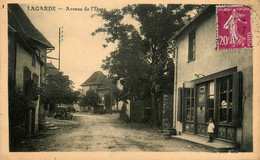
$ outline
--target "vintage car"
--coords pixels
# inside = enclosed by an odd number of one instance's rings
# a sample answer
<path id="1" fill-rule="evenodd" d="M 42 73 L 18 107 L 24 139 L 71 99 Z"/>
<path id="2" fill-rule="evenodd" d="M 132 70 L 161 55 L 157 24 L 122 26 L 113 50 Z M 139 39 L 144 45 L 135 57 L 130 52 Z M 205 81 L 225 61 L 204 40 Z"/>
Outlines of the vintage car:
<path id="1" fill-rule="evenodd" d="M 55 113 L 54 114 L 54 118 L 57 119 L 72 119 L 73 118 L 73 114 L 69 111 L 68 107 L 57 107 Z"/>

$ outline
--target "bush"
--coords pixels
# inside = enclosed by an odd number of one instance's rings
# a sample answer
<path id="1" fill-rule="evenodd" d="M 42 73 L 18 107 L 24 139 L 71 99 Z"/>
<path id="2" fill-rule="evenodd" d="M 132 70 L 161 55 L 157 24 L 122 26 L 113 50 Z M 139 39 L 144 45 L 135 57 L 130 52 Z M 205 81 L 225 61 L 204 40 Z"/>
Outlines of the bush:
<path id="1" fill-rule="evenodd" d="M 10 151 L 12 151 L 17 144 L 18 144 L 25 138 L 26 134 L 25 128 L 26 120 L 26 116 L 28 101 L 28 99 L 20 86 L 15 85 L 15 83 L 11 81 L 9 81 L 9 90 L 8 94 L 9 104 L 9 135 Z"/>
<path id="2" fill-rule="evenodd" d="M 86 95 L 81 98 L 80 101 L 79 105 L 82 107 L 90 106 L 94 108 L 94 113 L 98 113 L 105 112 L 100 110 L 102 110 L 100 105 L 98 104 L 101 103 L 101 98 L 98 93 L 92 90 L 88 90 L 86 93 Z"/>
<path id="3" fill-rule="evenodd" d="M 106 114 L 106 110 L 104 106 L 103 105 L 99 105 L 95 107 L 94 108 L 94 113 L 99 114 Z"/>

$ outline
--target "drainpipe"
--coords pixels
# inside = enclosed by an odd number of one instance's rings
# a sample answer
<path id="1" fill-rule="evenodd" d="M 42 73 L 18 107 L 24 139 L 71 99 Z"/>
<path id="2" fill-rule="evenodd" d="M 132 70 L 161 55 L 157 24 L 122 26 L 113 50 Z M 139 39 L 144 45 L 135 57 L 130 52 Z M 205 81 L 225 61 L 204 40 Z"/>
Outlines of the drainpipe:
<path id="1" fill-rule="evenodd" d="M 175 65 L 174 76 L 175 76 L 174 79 L 175 77 L 174 84 L 175 82 L 174 89 L 174 110 L 173 117 L 174 115 L 173 129 L 175 129 L 176 133 L 178 132 L 176 130 L 177 116 L 176 112 L 177 108 L 176 110 L 177 106 L 176 107 L 177 99 L 177 74 L 178 58 L 178 47 L 176 47 L 175 61 Z"/>

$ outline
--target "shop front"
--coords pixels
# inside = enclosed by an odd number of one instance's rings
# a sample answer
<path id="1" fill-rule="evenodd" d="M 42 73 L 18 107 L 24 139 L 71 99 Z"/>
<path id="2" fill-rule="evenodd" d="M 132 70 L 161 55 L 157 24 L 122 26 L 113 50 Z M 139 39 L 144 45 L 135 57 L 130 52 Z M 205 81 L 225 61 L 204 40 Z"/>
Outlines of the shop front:
<path id="1" fill-rule="evenodd" d="M 231 69 L 227 70 L 197 79 L 189 82 L 185 82 L 182 88 L 179 88 L 179 92 L 180 98 L 179 104 L 181 108 L 179 111 L 183 121 L 182 125 L 183 133 L 194 134 L 201 136 L 207 136 L 207 129 L 209 118 L 212 118 L 215 125 L 215 131 L 214 129 L 215 138 L 232 142 L 236 142 L 237 128 L 241 127 L 242 117 L 242 109 L 241 105 L 242 101 L 241 95 L 242 91 L 242 73 L 236 71 L 236 67 Z"/>

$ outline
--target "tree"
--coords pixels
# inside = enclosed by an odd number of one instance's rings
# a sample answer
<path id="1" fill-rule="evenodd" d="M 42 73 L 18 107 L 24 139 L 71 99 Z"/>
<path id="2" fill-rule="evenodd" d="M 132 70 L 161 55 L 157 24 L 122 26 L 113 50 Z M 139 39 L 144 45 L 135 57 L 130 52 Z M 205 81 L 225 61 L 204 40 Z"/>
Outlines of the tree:
<path id="1" fill-rule="evenodd" d="M 77 102 L 79 94 L 81 94 L 77 91 L 73 91 L 73 88 L 72 81 L 68 79 L 70 78 L 68 76 L 64 76 L 62 72 L 60 72 L 54 75 L 48 75 L 46 78 L 45 84 L 44 82 L 42 85 L 42 87 L 41 98 L 44 103 L 53 104 L 72 104 Z"/>
<path id="2" fill-rule="evenodd" d="M 113 99 L 112 92 L 110 91 L 108 92 L 104 95 L 104 97 L 106 110 L 110 112 L 111 113 L 112 113 Z"/>
<path id="3" fill-rule="evenodd" d="M 110 77 L 123 77 L 125 82 L 124 84 L 124 88 L 123 92 L 126 99 L 138 97 L 143 98 L 147 95 L 143 92 L 147 89 L 147 85 L 142 85 L 149 81 L 149 63 L 146 56 L 145 52 L 146 52 L 148 48 L 144 48 L 145 45 L 140 34 L 138 32 L 133 25 L 125 24 L 121 23 L 123 16 L 121 10 L 116 9 L 109 12 L 105 10 L 101 10 L 98 16 L 100 16 L 108 22 L 104 27 L 98 29 L 92 34 L 94 35 L 101 32 L 105 32 L 110 36 L 106 38 L 106 43 L 113 43 L 118 42 L 118 46 L 116 50 L 110 53 L 110 56 L 106 58 L 103 62 L 102 68 L 109 71 Z"/>
<path id="4" fill-rule="evenodd" d="M 122 101 L 122 94 L 121 90 L 119 90 L 116 86 L 112 88 L 113 99 L 114 98 L 116 102 L 116 103 L 117 113 L 118 111 L 118 103 L 121 99 Z"/>
<path id="5" fill-rule="evenodd" d="M 80 106 L 87 107 L 85 106 L 92 107 L 95 109 L 93 110 L 97 110 L 99 106 L 99 103 L 101 103 L 101 98 L 97 92 L 93 90 L 88 90 L 85 95 L 81 98 L 80 102 Z"/>
<path id="6" fill-rule="evenodd" d="M 159 95 L 155 91 L 155 84 L 164 84 L 159 88 L 164 91 L 167 90 L 167 91 L 171 90 L 173 86 L 173 78 L 168 77 L 174 75 L 166 73 L 169 72 L 170 57 L 167 51 L 168 45 L 168 41 L 174 33 L 178 31 L 191 17 L 188 13 L 195 12 L 203 8 L 203 6 L 193 5 L 175 5 L 177 4 L 167 5 L 139 4 L 137 5 L 129 5 L 121 9 L 115 9 L 110 11 L 102 10 L 101 9 L 97 15 L 107 22 L 101 27 L 95 30 L 92 35 L 102 32 L 107 34 L 106 43 L 102 46 L 106 46 L 110 43 L 117 43 L 117 47 L 115 51 L 112 51 L 108 57 L 103 62 L 102 68 L 109 71 L 110 75 L 124 79 L 124 88 L 122 92 L 127 98 L 134 99 L 136 98 L 141 99 L 152 99 L 153 120 L 156 121 L 157 112 L 156 105 L 157 107 L 156 100 Z M 124 23 L 124 18 L 128 16 L 129 14 L 135 21 L 139 23 L 139 28 L 137 28 L 133 25 Z M 170 78 L 172 81 L 166 80 Z"/>

